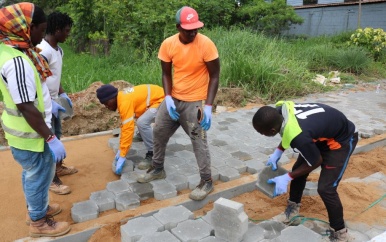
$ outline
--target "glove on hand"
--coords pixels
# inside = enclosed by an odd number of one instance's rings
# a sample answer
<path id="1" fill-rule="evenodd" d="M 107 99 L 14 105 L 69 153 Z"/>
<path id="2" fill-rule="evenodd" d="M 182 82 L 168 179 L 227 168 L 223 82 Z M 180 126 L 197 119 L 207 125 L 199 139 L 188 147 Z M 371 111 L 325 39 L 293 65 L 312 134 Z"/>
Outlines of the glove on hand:
<path id="1" fill-rule="evenodd" d="M 178 120 L 180 115 L 179 114 L 176 110 L 176 108 L 174 102 L 174 101 L 170 95 L 167 95 L 165 98 L 167 109 L 172 120 L 176 121 Z"/>
<path id="2" fill-rule="evenodd" d="M 56 117 L 54 118 L 59 118 L 59 111 L 67 112 L 66 111 L 66 109 L 64 108 L 56 102 L 52 100 L 52 114 Z"/>
<path id="3" fill-rule="evenodd" d="M 116 170 L 115 172 L 117 175 L 121 175 L 122 171 L 123 168 L 125 163 L 126 159 L 125 157 L 119 157 L 116 163 Z"/>
<path id="4" fill-rule="evenodd" d="M 209 129 L 211 125 L 212 111 L 212 106 L 210 105 L 205 105 L 204 110 L 203 116 L 204 114 L 204 116 L 200 124 L 204 131 L 210 130 Z"/>
<path id="5" fill-rule="evenodd" d="M 275 197 L 279 195 L 283 194 L 287 192 L 287 188 L 288 184 L 293 178 L 290 177 L 289 173 L 286 173 L 286 174 L 279 176 L 273 178 L 268 180 L 267 183 L 272 184 L 276 183 L 273 196 Z"/>
<path id="6" fill-rule="evenodd" d="M 120 150 L 118 150 L 115 156 L 115 160 L 117 161 L 119 159 L 120 155 Z"/>
<path id="7" fill-rule="evenodd" d="M 55 136 L 54 136 L 46 143 L 48 144 L 52 154 L 55 162 L 57 163 L 61 161 L 66 158 L 66 152 L 64 147 L 61 141 Z"/>
<path id="8" fill-rule="evenodd" d="M 273 154 L 269 156 L 268 162 L 265 164 L 268 166 L 272 165 L 272 169 L 273 171 L 277 170 L 277 164 L 281 157 L 284 151 L 277 148 L 276 149 Z"/>
<path id="9" fill-rule="evenodd" d="M 65 98 L 66 98 L 66 99 L 68 103 L 71 108 L 73 107 L 72 101 L 71 100 L 66 93 L 63 93 L 58 96 Z"/>

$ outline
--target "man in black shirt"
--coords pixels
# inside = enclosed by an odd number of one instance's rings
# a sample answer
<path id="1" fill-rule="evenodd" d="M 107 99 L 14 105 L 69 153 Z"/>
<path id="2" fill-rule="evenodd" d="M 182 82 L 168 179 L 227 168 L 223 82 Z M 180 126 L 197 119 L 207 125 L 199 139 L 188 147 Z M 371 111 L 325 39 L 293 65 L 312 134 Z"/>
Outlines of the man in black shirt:
<path id="1" fill-rule="evenodd" d="M 273 170 L 277 170 L 277 163 L 285 149 L 292 148 L 299 156 L 292 169 L 292 171 L 283 175 L 269 179 L 267 182 L 275 184 L 274 197 L 286 193 L 288 184 L 291 180 L 288 204 L 285 213 L 286 217 L 283 223 L 289 223 L 293 218 L 299 214 L 300 203 L 307 178 L 310 172 L 321 165 L 321 170 L 318 185 L 318 192 L 322 199 L 327 209 L 330 225 L 333 230 L 330 236 L 331 241 L 348 241 L 349 237 L 344 223 L 343 214 L 343 207 L 337 192 L 337 188 L 347 166 L 350 157 L 358 141 L 358 135 L 355 129 L 355 125 L 341 112 L 327 105 L 316 103 L 308 103 L 296 104 L 290 101 L 281 101 L 276 104 L 276 108 L 268 106 L 265 106 L 259 109 L 254 116 L 252 122 L 256 131 L 265 136 L 274 136 L 278 133 L 280 133 L 282 140 L 275 151 L 268 160 L 267 165 L 271 165 Z"/>

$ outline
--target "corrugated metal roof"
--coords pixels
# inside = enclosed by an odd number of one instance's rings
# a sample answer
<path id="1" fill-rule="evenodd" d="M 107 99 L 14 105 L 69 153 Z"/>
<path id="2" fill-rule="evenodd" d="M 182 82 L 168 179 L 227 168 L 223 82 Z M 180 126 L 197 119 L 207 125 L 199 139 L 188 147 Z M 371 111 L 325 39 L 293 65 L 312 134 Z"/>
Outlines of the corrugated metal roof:
<path id="1" fill-rule="evenodd" d="M 356 2 L 349 2 L 339 3 L 321 4 L 304 5 L 300 6 L 294 6 L 295 9 L 314 8 L 325 7 L 344 6 L 347 5 L 359 5 L 359 1 L 354 1 Z M 360 2 L 362 3 L 360 4 L 366 4 L 377 3 L 386 2 L 386 0 L 365 0 Z"/>

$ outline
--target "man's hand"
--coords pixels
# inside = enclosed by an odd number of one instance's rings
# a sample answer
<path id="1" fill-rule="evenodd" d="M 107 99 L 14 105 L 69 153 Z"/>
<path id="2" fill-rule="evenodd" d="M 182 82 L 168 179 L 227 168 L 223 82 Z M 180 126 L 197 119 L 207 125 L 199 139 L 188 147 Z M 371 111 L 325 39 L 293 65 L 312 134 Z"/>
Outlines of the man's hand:
<path id="1" fill-rule="evenodd" d="M 293 178 L 290 177 L 289 173 L 286 173 L 286 174 L 279 176 L 273 178 L 268 180 L 267 183 L 271 184 L 275 184 L 275 187 L 273 196 L 275 197 L 279 195 L 283 194 L 287 192 L 287 188 L 288 184 Z"/>
<path id="2" fill-rule="evenodd" d="M 174 101 L 170 95 L 167 95 L 165 98 L 167 109 L 172 120 L 176 121 L 178 120 L 180 115 L 179 114 L 176 110 L 176 108 L 174 102 Z"/>
<path id="3" fill-rule="evenodd" d="M 119 157 L 116 163 L 116 170 L 115 172 L 117 175 L 121 175 L 122 171 L 123 168 L 125 163 L 126 159 L 125 157 Z"/>
<path id="4" fill-rule="evenodd" d="M 277 170 L 277 164 L 281 157 L 284 151 L 279 149 L 280 148 L 276 148 L 276 149 L 273 154 L 270 155 L 267 163 L 265 164 L 268 166 L 272 165 L 272 169 L 273 171 Z"/>
<path id="5" fill-rule="evenodd" d="M 118 150 L 115 156 L 115 160 L 117 161 L 119 159 L 120 155 L 120 150 Z"/>
<path id="6" fill-rule="evenodd" d="M 54 118 L 58 118 L 59 116 L 59 111 L 67 112 L 65 111 L 67 110 L 56 102 L 52 100 L 52 114 L 56 117 Z"/>
<path id="7" fill-rule="evenodd" d="M 64 147 L 62 143 L 56 136 L 52 136 L 47 142 L 51 151 L 51 153 L 53 156 L 55 162 L 57 163 L 61 161 L 66 158 L 66 152 Z"/>
<path id="8" fill-rule="evenodd" d="M 204 109 L 203 114 L 204 115 L 202 120 L 200 124 L 204 131 L 210 130 L 209 129 L 211 125 L 212 111 L 212 106 L 210 105 L 205 105 Z"/>
<path id="9" fill-rule="evenodd" d="M 62 93 L 58 96 L 65 98 L 66 99 L 68 103 L 71 108 L 73 107 L 72 101 L 71 100 L 66 93 Z"/>

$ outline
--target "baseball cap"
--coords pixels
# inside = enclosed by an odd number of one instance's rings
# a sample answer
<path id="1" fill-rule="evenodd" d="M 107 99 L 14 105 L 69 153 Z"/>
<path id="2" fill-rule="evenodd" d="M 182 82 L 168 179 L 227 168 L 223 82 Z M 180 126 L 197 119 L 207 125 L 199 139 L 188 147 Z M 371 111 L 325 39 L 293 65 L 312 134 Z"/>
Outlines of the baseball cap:
<path id="1" fill-rule="evenodd" d="M 183 7 L 177 11 L 176 16 L 176 20 L 177 24 L 181 24 L 180 25 L 183 29 L 190 30 L 197 29 L 203 27 L 204 25 L 205 24 L 200 21 L 199 22 L 199 17 L 197 13 L 193 8 L 186 6 Z"/>

